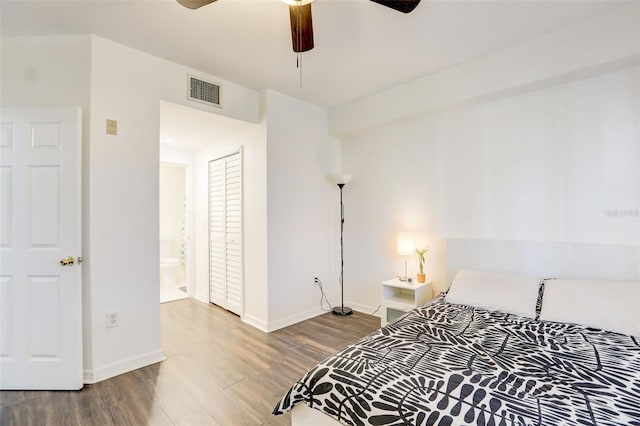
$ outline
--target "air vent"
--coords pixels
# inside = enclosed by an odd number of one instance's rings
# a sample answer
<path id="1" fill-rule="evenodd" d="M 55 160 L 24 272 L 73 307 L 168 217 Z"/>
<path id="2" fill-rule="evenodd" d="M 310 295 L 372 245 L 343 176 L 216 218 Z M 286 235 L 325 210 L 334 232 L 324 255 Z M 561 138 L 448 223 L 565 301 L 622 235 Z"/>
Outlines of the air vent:
<path id="1" fill-rule="evenodd" d="M 188 76 L 188 99 L 199 102 L 204 103 L 208 105 L 220 107 L 221 106 L 220 99 L 220 86 L 216 84 L 198 79 L 192 76 Z"/>

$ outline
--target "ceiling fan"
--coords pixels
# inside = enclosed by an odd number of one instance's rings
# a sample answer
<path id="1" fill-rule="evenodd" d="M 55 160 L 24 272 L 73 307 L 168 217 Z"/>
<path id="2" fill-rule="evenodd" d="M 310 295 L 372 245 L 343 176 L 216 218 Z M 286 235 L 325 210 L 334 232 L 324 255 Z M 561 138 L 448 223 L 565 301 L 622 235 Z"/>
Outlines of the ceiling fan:
<path id="1" fill-rule="evenodd" d="M 289 5 L 291 31 L 293 50 L 298 53 L 310 50 L 314 47 L 311 7 L 312 0 L 281 0 Z M 408 13 L 414 10 L 421 0 L 371 0 L 371 1 L 403 13 Z M 215 2 L 217 0 L 176 0 L 179 4 L 190 9 L 197 9 L 208 4 Z"/>

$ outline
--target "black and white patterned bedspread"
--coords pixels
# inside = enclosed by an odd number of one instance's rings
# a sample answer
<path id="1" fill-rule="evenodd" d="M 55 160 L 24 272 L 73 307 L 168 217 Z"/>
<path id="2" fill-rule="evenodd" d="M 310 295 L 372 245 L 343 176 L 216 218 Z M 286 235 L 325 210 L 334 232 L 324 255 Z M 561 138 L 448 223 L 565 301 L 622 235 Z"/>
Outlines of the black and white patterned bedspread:
<path id="1" fill-rule="evenodd" d="M 317 365 L 290 389 L 275 407 L 274 414 L 285 413 L 301 401 L 348 425 L 640 425 L 640 343 L 638 338 L 574 325 L 537 321 L 512 315 L 445 303 L 442 294 L 425 306 L 412 311 L 396 322 L 373 333 Z"/>

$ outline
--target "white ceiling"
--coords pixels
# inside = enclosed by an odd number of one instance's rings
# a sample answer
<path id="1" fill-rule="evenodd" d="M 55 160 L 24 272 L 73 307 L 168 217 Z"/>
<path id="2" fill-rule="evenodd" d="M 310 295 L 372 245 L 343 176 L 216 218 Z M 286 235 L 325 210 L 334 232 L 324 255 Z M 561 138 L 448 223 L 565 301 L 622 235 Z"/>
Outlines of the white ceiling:
<path id="1" fill-rule="evenodd" d="M 405 15 L 367 0 L 315 0 L 313 7 L 315 48 L 303 55 L 303 87 L 300 88 L 296 57 L 291 48 L 288 6 L 278 0 L 221 0 L 194 11 L 182 7 L 173 0 L 111 1 L 82 0 L 66 1 L 0 0 L 0 31 L 3 36 L 19 36 L 91 33 L 255 89 L 269 88 L 323 107 L 330 107 L 518 43 L 618 6 L 618 1 L 576 0 L 561 1 L 515 0 L 486 1 L 482 0 L 423 0 L 413 13 Z"/>

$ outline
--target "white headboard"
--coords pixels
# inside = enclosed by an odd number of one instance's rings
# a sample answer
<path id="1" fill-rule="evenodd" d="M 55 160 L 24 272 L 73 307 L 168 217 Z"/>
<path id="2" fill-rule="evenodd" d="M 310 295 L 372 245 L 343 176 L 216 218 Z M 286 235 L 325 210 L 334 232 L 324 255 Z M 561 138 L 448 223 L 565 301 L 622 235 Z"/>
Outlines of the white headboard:
<path id="1" fill-rule="evenodd" d="M 547 242 L 488 240 L 448 239 L 446 245 L 447 287 L 459 269 L 471 269 L 522 273 L 535 275 L 541 278 L 564 277 L 640 281 L 640 245 L 616 245 L 556 242 Z"/>

